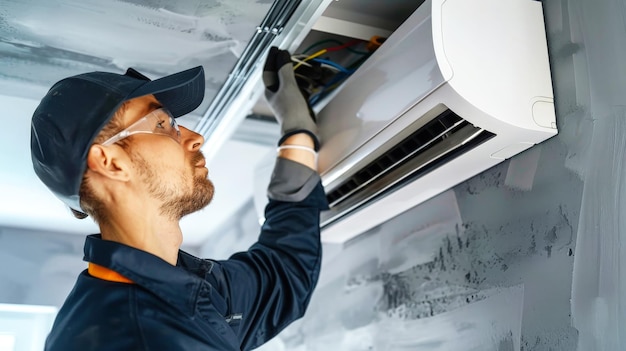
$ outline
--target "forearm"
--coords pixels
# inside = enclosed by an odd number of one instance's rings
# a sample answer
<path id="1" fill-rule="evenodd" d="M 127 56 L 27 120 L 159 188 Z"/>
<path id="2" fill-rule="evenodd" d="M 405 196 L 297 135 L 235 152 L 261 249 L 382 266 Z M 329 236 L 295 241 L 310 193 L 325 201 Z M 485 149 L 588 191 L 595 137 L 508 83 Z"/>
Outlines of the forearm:
<path id="1" fill-rule="evenodd" d="M 307 133 L 298 133 L 287 138 L 280 146 L 301 146 L 307 149 L 293 148 L 279 148 L 278 155 L 274 169 L 268 189 L 268 197 L 275 200 L 289 202 L 297 202 L 303 200 L 313 189 L 319 181 L 319 175 L 316 170 L 317 166 L 317 154 L 313 151 L 314 141 Z"/>
<path id="2" fill-rule="evenodd" d="M 279 149 L 278 157 L 280 157 L 297 162 L 317 171 L 317 165 L 316 154 L 307 150 L 292 148 Z M 288 145 L 303 146 L 309 148 L 314 151 L 314 142 L 311 136 L 305 133 L 298 133 L 287 138 L 280 146 L 290 146 Z"/>

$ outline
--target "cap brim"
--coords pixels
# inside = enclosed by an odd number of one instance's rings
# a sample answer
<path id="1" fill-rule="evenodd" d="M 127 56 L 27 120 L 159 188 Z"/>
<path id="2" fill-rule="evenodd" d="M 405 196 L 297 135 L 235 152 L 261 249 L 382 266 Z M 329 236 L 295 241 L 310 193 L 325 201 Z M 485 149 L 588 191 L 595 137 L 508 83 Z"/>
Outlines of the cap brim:
<path id="1" fill-rule="evenodd" d="M 152 94 L 176 117 L 182 116 L 196 109 L 203 102 L 205 91 L 205 84 L 204 71 L 201 65 L 200 66 L 180 72 L 152 81 L 150 81 L 138 88 L 126 97 L 130 99 L 146 95 Z"/>

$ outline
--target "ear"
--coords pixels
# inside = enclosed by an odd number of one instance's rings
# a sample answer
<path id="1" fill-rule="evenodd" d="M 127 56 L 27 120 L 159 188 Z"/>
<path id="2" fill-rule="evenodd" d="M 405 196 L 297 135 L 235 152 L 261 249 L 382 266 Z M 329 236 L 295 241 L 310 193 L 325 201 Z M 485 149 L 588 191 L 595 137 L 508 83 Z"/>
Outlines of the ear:
<path id="1" fill-rule="evenodd" d="M 120 147 L 116 145 L 104 146 L 96 144 L 91 146 L 87 159 L 87 169 L 90 171 L 106 178 L 122 181 L 128 181 L 130 178 L 130 173 L 131 167 L 130 160 L 126 152 Z"/>

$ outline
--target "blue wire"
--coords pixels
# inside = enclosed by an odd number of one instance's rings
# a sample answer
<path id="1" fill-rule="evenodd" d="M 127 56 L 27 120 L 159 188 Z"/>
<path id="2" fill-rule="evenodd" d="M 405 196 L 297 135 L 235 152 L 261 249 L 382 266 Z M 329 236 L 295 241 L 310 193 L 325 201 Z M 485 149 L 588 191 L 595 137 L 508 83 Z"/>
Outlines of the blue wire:
<path id="1" fill-rule="evenodd" d="M 329 65 L 330 66 L 334 67 L 340 71 L 349 74 L 354 72 L 354 70 L 349 70 L 342 66 L 332 61 L 324 59 L 315 58 L 310 61 L 313 61 Z"/>
<path id="2" fill-rule="evenodd" d="M 329 82 L 324 85 L 324 90 L 329 87 L 337 83 L 351 75 L 354 72 L 347 72 L 349 73 L 341 74 L 336 74 Z"/>
<path id="3" fill-rule="evenodd" d="M 309 103 L 310 105 L 314 105 L 319 99 L 322 93 L 322 92 L 318 93 L 317 94 L 310 98 Z"/>

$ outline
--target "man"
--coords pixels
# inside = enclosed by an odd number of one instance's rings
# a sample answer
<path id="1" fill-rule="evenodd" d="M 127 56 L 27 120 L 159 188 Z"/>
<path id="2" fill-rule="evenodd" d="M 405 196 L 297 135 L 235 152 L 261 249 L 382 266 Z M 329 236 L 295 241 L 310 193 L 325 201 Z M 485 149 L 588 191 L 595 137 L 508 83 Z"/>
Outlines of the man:
<path id="1" fill-rule="evenodd" d="M 248 251 L 238 253 L 223 261 L 199 259 L 179 250 L 182 240 L 179 220 L 185 215 L 201 209 L 211 201 L 213 190 L 200 149 L 204 141 L 202 136 L 176 124 L 175 118 L 194 110 L 201 103 L 204 92 L 203 68 L 198 67 L 153 81 L 130 68 L 125 75 L 96 72 L 71 77 L 56 83 L 42 100 L 33 116 L 31 146 L 34 169 L 43 182 L 80 217 L 91 215 L 100 227 L 101 234 L 87 236 L 84 252 L 89 268 L 81 273 L 74 288 L 60 310 L 46 344 L 46 350 L 248 350 L 263 344 L 304 313 L 319 274 L 321 253 L 319 237 L 319 212 L 327 206 L 316 168 L 316 154 L 319 144 L 315 135 L 316 127 L 305 100 L 299 93 L 288 52 L 271 48 L 264 71 L 267 99 L 281 125 L 283 135 L 268 192 L 270 199 L 259 239 Z"/>

